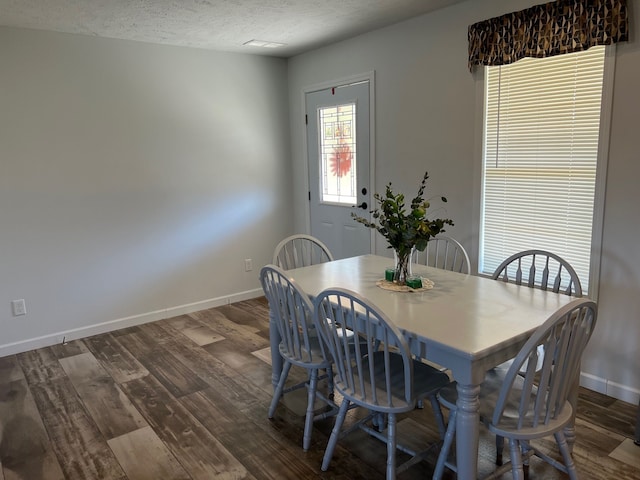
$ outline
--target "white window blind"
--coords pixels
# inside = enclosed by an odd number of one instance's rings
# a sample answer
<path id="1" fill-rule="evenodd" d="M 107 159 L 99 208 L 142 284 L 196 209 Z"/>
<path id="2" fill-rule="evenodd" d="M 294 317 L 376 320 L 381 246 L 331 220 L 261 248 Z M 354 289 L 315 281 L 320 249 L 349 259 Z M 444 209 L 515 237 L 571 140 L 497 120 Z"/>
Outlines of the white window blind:
<path id="1" fill-rule="evenodd" d="M 529 249 L 544 249 L 560 255 L 574 267 L 586 293 L 588 288 L 602 93 L 605 47 L 593 47 L 585 51 L 541 59 L 526 58 L 510 65 L 487 67 L 483 169 L 483 187 L 480 260 L 479 269 L 481 273 L 491 274 L 503 259 L 514 253 Z"/>

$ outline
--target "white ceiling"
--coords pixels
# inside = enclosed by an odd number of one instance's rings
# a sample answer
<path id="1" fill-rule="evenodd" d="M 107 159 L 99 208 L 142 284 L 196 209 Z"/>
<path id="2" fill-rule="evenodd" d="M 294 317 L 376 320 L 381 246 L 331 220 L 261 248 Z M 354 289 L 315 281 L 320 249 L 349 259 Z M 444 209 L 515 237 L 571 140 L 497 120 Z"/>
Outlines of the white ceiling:
<path id="1" fill-rule="evenodd" d="M 457 3 L 463 0 L 0 0 L 0 25 L 71 33 L 226 51 L 289 57 L 325 45 Z M 270 50 L 242 45 L 252 39 L 283 43 L 285 47 Z"/>

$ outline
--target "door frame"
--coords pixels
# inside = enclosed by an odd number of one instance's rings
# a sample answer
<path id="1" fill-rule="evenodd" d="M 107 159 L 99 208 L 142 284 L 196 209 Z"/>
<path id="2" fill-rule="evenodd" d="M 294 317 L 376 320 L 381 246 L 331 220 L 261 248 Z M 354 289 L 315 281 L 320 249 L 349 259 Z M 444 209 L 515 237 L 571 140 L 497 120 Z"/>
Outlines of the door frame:
<path id="1" fill-rule="evenodd" d="M 375 70 L 338 79 L 311 85 L 303 88 L 301 94 L 302 115 L 303 121 L 306 114 L 306 95 L 313 92 L 328 89 L 333 87 L 346 86 L 353 83 L 368 81 L 369 85 L 369 184 L 371 195 L 371 204 L 370 209 L 373 209 L 375 188 L 375 95 Z M 305 127 L 302 137 L 303 153 L 304 163 L 303 161 L 304 184 L 306 193 L 310 191 L 309 176 L 309 159 L 307 137 L 307 131 Z M 307 233 L 311 233 L 310 204 L 307 200 L 305 211 L 305 223 Z M 371 253 L 375 253 L 376 243 L 376 231 L 370 228 L 370 249 Z"/>

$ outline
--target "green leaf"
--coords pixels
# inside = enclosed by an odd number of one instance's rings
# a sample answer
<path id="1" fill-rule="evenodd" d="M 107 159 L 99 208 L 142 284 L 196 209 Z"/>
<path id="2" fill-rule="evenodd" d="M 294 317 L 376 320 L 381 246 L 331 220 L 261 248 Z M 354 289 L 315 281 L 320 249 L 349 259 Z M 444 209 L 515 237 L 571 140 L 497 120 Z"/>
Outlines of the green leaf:
<path id="1" fill-rule="evenodd" d="M 384 197 L 378 193 L 374 193 L 373 198 L 377 205 L 374 209 L 370 210 L 372 222 L 354 213 L 350 214 L 356 221 L 370 228 L 376 229 L 389 242 L 389 247 L 395 250 L 400 254 L 408 254 L 414 246 L 419 250 L 424 250 L 429 239 L 434 236 L 444 231 L 444 225 L 454 225 L 452 220 L 437 218 L 430 221 L 427 217 L 427 211 L 430 207 L 430 202 L 423 199 L 428 174 L 426 171 L 420 183 L 416 197 L 412 199 L 409 213 L 405 209 L 405 195 L 401 193 L 394 193 L 391 182 L 386 185 Z M 448 201 L 443 195 L 441 199 L 444 204 Z"/>

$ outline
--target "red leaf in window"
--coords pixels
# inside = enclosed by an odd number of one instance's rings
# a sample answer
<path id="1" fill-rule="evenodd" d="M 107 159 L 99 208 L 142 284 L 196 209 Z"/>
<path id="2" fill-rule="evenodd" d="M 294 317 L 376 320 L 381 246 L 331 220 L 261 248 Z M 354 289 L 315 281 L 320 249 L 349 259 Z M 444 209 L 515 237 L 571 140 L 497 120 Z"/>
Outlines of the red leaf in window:
<path id="1" fill-rule="evenodd" d="M 329 160 L 330 164 L 331 172 L 334 176 L 341 177 L 347 174 L 350 170 L 353 156 L 350 147 L 347 145 L 339 145 L 334 148 L 333 153 Z"/>

